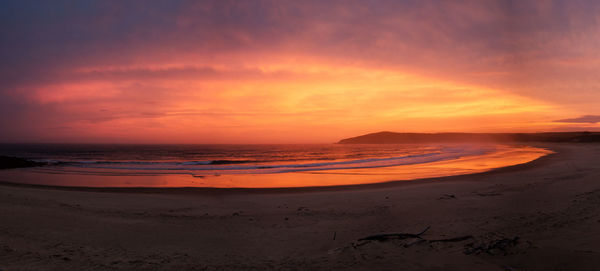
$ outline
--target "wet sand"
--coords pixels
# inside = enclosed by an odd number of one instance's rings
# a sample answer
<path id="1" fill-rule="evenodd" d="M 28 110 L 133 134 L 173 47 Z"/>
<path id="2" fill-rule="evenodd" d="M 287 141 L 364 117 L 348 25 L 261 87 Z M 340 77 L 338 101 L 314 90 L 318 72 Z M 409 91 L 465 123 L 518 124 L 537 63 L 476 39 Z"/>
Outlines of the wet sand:
<path id="1" fill-rule="evenodd" d="M 195 270 L 246 269 L 327 270 L 335 269 L 376 270 L 598 270 L 600 264 L 600 144 L 545 144 L 557 153 L 526 164 L 500 169 L 485 173 L 404 182 L 329 188 L 285 189 L 125 189 L 83 189 L 0 184 L 0 270 Z M 367 241 L 358 239 L 385 233 L 408 233 L 413 235 L 376 236 Z M 428 227 L 422 235 L 415 235 Z"/>

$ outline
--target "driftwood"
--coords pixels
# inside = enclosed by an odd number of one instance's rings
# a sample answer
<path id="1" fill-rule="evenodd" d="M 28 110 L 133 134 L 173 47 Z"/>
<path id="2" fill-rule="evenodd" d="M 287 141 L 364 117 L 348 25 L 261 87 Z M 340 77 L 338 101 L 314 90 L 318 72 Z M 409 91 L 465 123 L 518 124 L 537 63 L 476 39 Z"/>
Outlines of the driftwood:
<path id="1" fill-rule="evenodd" d="M 399 240 L 413 238 L 417 238 L 422 239 L 420 236 L 426 232 L 428 230 L 429 230 L 430 226 L 429 226 L 419 233 L 415 234 L 405 233 L 393 233 L 383 234 L 371 235 L 357 240 L 360 241 L 386 241 L 392 239 L 397 239 Z"/>
<path id="2" fill-rule="evenodd" d="M 445 194 L 437 199 L 440 199 L 438 200 L 452 199 L 456 199 L 456 196 L 453 194 Z"/>
<path id="3" fill-rule="evenodd" d="M 457 237 L 445 239 L 437 239 L 431 240 L 425 239 L 421 236 L 431 228 L 429 226 L 419 233 L 415 234 L 407 233 L 392 233 L 371 235 L 357 240 L 360 241 L 387 241 L 392 239 L 396 240 L 411 239 L 420 239 L 406 246 L 406 247 L 425 242 L 430 243 L 435 243 L 458 242 L 474 238 L 473 236 L 469 235 Z"/>
<path id="4" fill-rule="evenodd" d="M 475 237 L 468 235 L 466 236 L 456 237 L 454 238 L 444 239 L 428 240 L 429 243 L 442 242 L 458 242 L 470 239 Z"/>
<path id="5" fill-rule="evenodd" d="M 402 246 L 408 248 L 420 244 L 448 243 L 465 241 L 471 239 L 475 239 L 475 237 L 471 235 L 460 236 L 451 238 L 441 239 L 426 239 L 421 236 L 430 229 L 430 225 L 422 231 L 416 234 L 408 233 L 392 233 L 372 235 L 359 239 L 356 243 L 352 242 L 351 247 L 355 249 L 368 244 L 373 241 L 384 242 L 391 240 L 400 240 L 411 239 L 410 241 L 406 241 Z M 477 255 L 483 253 L 494 255 L 502 254 L 507 255 L 515 247 L 521 243 L 518 236 L 513 238 L 504 238 L 481 243 L 469 243 L 465 245 L 463 253 L 467 255 Z M 345 249 L 343 247 L 335 250 Z M 335 231 L 334 233 L 334 240 L 335 238 Z"/>

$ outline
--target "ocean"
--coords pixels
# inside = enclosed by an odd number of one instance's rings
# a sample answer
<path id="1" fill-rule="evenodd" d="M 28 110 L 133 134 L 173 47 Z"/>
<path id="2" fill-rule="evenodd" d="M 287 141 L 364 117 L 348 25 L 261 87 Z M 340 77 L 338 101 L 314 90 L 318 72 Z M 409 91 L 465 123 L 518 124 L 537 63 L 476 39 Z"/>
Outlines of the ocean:
<path id="1" fill-rule="evenodd" d="M 88 186 L 154 186 L 231 187 L 290 187 L 343 185 L 424 178 L 479 172 L 502 166 L 530 161 L 546 154 L 550 151 L 533 147 L 490 144 L 363 144 L 255 145 L 135 145 L 113 144 L 4 144 L 0 146 L 0 155 L 20 157 L 49 164 L 49 166 L 5 171 L 0 173 L 0 181 L 22 182 L 49 185 Z M 465 161 L 471 161 L 472 165 L 467 165 Z"/>

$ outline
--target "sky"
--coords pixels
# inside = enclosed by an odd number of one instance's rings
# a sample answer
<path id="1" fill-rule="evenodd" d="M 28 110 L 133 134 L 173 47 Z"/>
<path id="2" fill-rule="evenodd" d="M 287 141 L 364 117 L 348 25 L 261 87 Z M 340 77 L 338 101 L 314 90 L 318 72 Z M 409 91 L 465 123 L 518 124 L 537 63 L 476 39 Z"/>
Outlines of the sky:
<path id="1" fill-rule="evenodd" d="M 415 132 L 520 132 L 600 130 L 600 1 L 351 1 L 108 1 L 7 1 L 0 3 L 0 142 L 119 143 L 330 143 L 340 139 L 377 131 Z"/>

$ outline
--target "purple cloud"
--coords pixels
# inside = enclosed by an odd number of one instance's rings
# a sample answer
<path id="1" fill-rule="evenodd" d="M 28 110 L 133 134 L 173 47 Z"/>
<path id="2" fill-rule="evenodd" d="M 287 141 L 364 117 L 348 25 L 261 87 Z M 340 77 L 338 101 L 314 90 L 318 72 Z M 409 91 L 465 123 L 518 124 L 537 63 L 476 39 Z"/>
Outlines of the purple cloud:
<path id="1" fill-rule="evenodd" d="M 564 119 L 558 120 L 553 121 L 555 122 L 576 123 L 596 123 L 600 122 L 600 115 L 585 115 L 580 117 L 574 118 Z"/>

